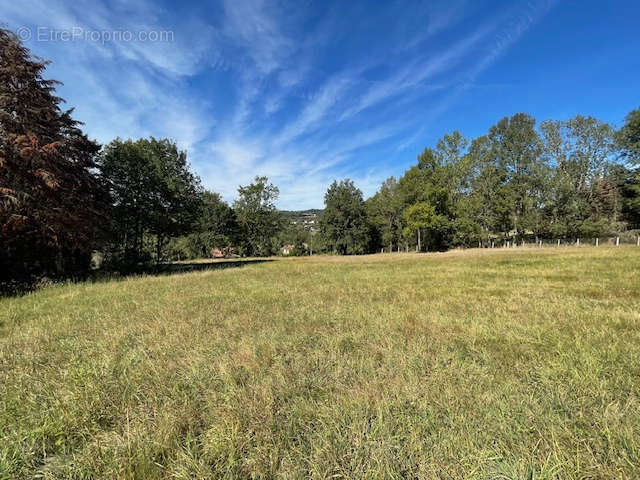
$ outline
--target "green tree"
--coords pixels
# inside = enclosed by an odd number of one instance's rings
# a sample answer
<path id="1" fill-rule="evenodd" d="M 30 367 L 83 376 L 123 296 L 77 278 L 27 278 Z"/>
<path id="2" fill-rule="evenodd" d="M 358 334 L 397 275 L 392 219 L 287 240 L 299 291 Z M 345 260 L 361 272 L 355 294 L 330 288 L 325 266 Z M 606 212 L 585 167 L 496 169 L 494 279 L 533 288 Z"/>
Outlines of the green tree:
<path id="1" fill-rule="evenodd" d="M 171 258 L 176 259 L 207 258 L 212 256 L 215 248 L 221 249 L 235 246 L 238 241 L 238 227 L 235 212 L 221 197 L 218 193 L 205 190 L 202 194 L 196 221 L 193 227 L 193 232 L 187 235 L 173 239 L 170 246 Z"/>
<path id="2" fill-rule="evenodd" d="M 233 205 L 235 211 L 240 233 L 242 253 L 249 256 L 268 256 L 275 252 L 277 245 L 276 238 L 278 234 L 284 227 L 283 217 L 274 204 L 279 195 L 278 187 L 270 183 L 267 177 L 256 176 L 253 183 L 247 186 L 239 186 L 238 191 L 239 196 Z"/>
<path id="3" fill-rule="evenodd" d="M 494 235 L 498 233 L 507 234 L 511 228 L 511 207 L 508 199 L 509 195 L 508 191 L 506 170 L 497 165 L 491 151 L 491 143 L 486 135 L 473 140 L 467 156 L 471 171 L 470 189 L 469 200 L 466 205 L 468 209 L 464 216 L 469 217 L 472 222 L 476 224 L 479 231 L 481 240 L 490 244 Z"/>
<path id="4" fill-rule="evenodd" d="M 594 118 L 579 115 L 567 121 L 548 121 L 541 124 L 544 157 L 555 167 L 551 175 L 545 208 L 549 232 L 555 236 L 596 236 L 607 233 L 616 229 L 622 205 L 617 186 L 611 177 L 614 148 L 614 133 L 611 126 Z"/>
<path id="5" fill-rule="evenodd" d="M 535 128 L 535 119 L 529 115 L 522 113 L 518 113 L 509 118 L 505 117 L 495 125 L 491 127 L 487 136 L 488 145 L 489 163 L 494 168 L 498 170 L 497 175 L 503 177 L 506 187 L 501 193 L 505 194 L 505 199 L 510 208 L 511 226 L 521 238 L 525 236 L 529 230 L 533 231 L 537 223 L 537 210 L 543 200 L 541 193 L 543 186 L 542 180 L 545 168 L 544 160 L 541 155 L 542 145 L 538 134 Z"/>
<path id="6" fill-rule="evenodd" d="M 324 240 L 327 249 L 343 255 L 362 254 L 368 252 L 370 239 L 370 228 L 366 210 L 361 191 L 354 185 L 353 181 L 347 179 L 339 182 L 334 181 L 325 194 L 325 209 L 320 220 L 320 233 Z"/>
<path id="7" fill-rule="evenodd" d="M 192 231 L 201 206 L 201 190 L 199 178 L 190 172 L 185 152 L 179 150 L 171 140 L 150 138 L 134 141 L 117 139 L 106 146 L 101 159 L 102 175 L 109 187 L 113 203 L 111 213 L 111 242 L 107 257 L 111 264 L 123 270 L 134 270 L 143 266 L 154 254 L 157 265 L 163 260 L 163 250 L 169 239 Z M 153 253 L 149 244 L 149 238 L 153 238 Z"/>
<path id="8" fill-rule="evenodd" d="M 625 125 L 615 134 L 615 139 L 623 159 L 636 165 L 640 166 L 640 108 L 632 111 L 626 116 Z M 622 213 L 631 228 L 640 228 L 640 168 L 634 170 L 626 169 L 624 180 L 620 186 L 623 200 L 623 209 Z"/>
<path id="9" fill-rule="evenodd" d="M 403 221 L 402 212 L 403 204 L 397 181 L 394 177 L 390 177 L 389 179 L 385 180 L 377 193 L 365 202 L 370 220 L 376 230 L 382 245 L 388 247 L 390 252 L 394 249 L 394 245 L 400 247 L 402 236 Z"/>
<path id="10" fill-rule="evenodd" d="M 441 237 L 449 232 L 451 225 L 449 219 L 443 215 L 437 214 L 435 208 L 427 202 L 420 202 L 407 208 L 404 212 L 404 217 L 406 226 L 403 232 L 406 238 L 415 237 L 417 241 L 417 250 L 422 252 L 423 246 L 430 250 L 442 248 Z"/>
<path id="11" fill-rule="evenodd" d="M 209 256 L 214 248 L 232 247 L 238 239 L 238 226 L 235 212 L 221 197 L 218 193 L 205 191 L 202 196 L 201 205 L 196 227 L 197 229 L 196 235 L 200 235 L 203 253 L 203 256 Z"/>
<path id="12" fill-rule="evenodd" d="M 640 108 L 630 112 L 626 117 L 624 126 L 616 133 L 616 142 L 624 157 L 631 162 L 636 164 L 640 164 Z"/>
<path id="13" fill-rule="evenodd" d="M 465 152 L 469 142 L 457 131 L 446 135 L 437 142 L 436 148 L 426 148 L 418 157 L 418 163 L 405 172 L 397 184 L 402 200 L 403 208 L 408 208 L 418 203 L 428 203 L 434 210 L 436 215 L 447 220 L 447 225 L 454 223 L 460 211 L 460 203 L 468 193 L 470 185 L 471 173 L 471 165 Z M 431 230 L 431 248 L 440 249 L 449 247 L 463 237 L 455 237 L 451 228 L 443 228 L 438 231 Z"/>

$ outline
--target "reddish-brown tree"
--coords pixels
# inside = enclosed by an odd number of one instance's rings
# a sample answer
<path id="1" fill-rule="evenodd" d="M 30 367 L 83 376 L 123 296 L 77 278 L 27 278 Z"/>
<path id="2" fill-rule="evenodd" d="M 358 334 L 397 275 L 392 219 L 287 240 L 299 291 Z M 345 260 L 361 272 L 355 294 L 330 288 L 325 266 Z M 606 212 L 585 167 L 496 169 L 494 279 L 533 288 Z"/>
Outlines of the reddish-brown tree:
<path id="1" fill-rule="evenodd" d="M 100 148 L 98 144 L 88 139 L 72 116 L 72 109 L 64 110 L 59 106 L 65 101 L 55 95 L 55 89 L 59 82 L 42 78 L 48 62 L 33 56 L 12 32 L 0 29 L 0 283 L 29 281 L 42 276 L 76 276 L 88 271 L 92 251 L 95 247 L 102 218 L 101 214 L 104 196 L 96 170 L 96 156 Z"/>

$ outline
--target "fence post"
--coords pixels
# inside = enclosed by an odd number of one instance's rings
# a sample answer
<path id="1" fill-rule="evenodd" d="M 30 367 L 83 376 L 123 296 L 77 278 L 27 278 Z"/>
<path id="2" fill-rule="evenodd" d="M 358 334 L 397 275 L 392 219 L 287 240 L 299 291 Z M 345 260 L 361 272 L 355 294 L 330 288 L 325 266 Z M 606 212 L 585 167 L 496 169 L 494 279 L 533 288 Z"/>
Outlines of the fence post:
<path id="1" fill-rule="evenodd" d="M 637 239 L 637 246 L 640 246 L 640 236 L 638 236 Z"/>
<path id="2" fill-rule="evenodd" d="M 616 244 L 617 248 L 619 246 L 619 242 L 620 238 L 618 235 L 616 238 Z"/>
<path id="3" fill-rule="evenodd" d="M 580 246 L 580 240 L 578 237 L 577 240 L 576 246 Z"/>
<path id="4" fill-rule="evenodd" d="M 523 238 L 522 243 L 522 247 L 526 246 L 525 245 L 525 242 Z"/>
<path id="5" fill-rule="evenodd" d="M 595 244 L 597 248 L 599 245 L 599 238 L 596 238 L 596 241 Z"/>
<path id="6" fill-rule="evenodd" d="M 557 241 L 557 245 L 559 248 L 560 244 L 560 239 L 558 239 Z"/>

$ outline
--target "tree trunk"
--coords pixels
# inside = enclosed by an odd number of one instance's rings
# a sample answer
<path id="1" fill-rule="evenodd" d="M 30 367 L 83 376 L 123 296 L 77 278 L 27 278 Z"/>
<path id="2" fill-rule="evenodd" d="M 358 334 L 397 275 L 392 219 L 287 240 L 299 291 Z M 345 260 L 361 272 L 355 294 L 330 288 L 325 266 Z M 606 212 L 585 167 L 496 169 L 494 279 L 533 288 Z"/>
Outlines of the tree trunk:
<path id="1" fill-rule="evenodd" d="M 162 244 L 163 240 L 162 235 L 158 234 L 157 236 L 156 245 L 156 266 L 159 267 L 161 259 L 162 248 Z"/>

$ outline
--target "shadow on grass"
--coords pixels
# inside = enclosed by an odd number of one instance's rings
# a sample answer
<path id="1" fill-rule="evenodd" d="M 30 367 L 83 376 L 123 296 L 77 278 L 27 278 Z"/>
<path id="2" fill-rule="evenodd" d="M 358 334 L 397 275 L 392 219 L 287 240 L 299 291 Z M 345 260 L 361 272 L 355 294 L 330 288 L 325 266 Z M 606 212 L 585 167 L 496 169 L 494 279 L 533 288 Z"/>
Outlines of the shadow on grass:
<path id="1" fill-rule="evenodd" d="M 230 268 L 236 268 L 268 262 L 272 262 L 272 259 L 239 259 L 237 260 L 215 260 L 204 262 L 180 262 L 168 264 L 163 264 L 156 268 L 146 273 L 151 275 L 155 274 L 162 275 L 169 275 L 179 273 L 184 273 L 211 270 L 220 270 Z"/>
<path id="2" fill-rule="evenodd" d="M 121 272 L 106 270 L 95 270 L 90 274 L 82 277 L 60 278 L 37 278 L 21 281 L 0 281 L 0 298 L 21 296 L 49 286 L 58 284 L 88 282 L 93 283 L 100 283 L 121 280 L 134 277 L 145 276 L 167 276 L 175 274 L 212 270 L 221 270 L 231 268 L 238 268 L 250 265 L 254 265 L 273 261 L 273 259 L 256 259 L 212 260 L 208 261 L 168 263 L 146 268 L 140 268 L 135 271 Z"/>

